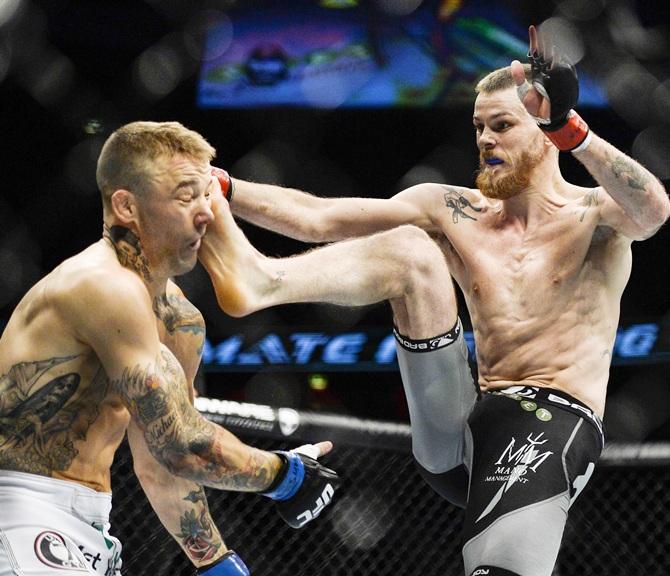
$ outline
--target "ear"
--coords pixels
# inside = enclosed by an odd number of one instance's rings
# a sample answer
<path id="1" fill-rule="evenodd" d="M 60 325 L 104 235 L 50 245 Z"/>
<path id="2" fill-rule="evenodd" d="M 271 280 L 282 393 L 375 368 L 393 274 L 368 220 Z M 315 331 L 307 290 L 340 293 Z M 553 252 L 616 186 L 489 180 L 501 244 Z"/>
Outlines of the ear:
<path id="1" fill-rule="evenodd" d="M 124 189 L 118 189 L 111 195 L 110 199 L 111 209 L 114 216 L 122 223 L 127 225 L 133 222 L 136 222 L 138 217 L 138 211 L 137 200 L 134 194 L 128 190 Z"/>

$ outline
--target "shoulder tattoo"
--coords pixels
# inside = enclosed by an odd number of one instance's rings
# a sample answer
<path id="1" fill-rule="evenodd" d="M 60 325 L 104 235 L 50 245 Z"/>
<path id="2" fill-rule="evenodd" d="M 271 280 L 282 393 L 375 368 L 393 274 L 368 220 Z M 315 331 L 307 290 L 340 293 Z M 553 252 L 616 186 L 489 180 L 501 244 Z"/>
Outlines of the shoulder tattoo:
<path id="1" fill-rule="evenodd" d="M 460 218 L 474 220 L 478 220 L 474 216 L 468 213 L 470 211 L 481 212 L 481 208 L 478 208 L 472 205 L 470 201 L 463 195 L 463 193 L 450 186 L 442 186 L 446 191 L 443 195 L 446 207 L 452 211 L 452 221 L 457 224 Z"/>

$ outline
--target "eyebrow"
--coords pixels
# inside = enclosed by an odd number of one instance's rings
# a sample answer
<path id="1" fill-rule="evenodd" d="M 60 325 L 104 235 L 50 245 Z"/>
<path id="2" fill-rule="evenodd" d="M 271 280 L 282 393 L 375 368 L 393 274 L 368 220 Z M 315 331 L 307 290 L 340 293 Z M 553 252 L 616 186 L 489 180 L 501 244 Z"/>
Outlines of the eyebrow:
<path id="1" fill-rule="evenodd" d="M 513 116 L 513 113 L 508 111 L 504 111 L 502 112 L 498 112 L 490 116 L 489 120 L 495 120 L 501 117 L 506 116 Z M 479 117 L 475 115 L 473 115 L 473 121 L 480 121 Z"/>
<path id="2" fill-rule="evenodd" d="M 183 188 L 190 187 L 196 187 L 198 183 L 198 180 L 194 178 L 195 179 L 184 180 L 178 183 L 178 185 L 174 188 L 174 192 L 176 192 L 181 189 Z"/>

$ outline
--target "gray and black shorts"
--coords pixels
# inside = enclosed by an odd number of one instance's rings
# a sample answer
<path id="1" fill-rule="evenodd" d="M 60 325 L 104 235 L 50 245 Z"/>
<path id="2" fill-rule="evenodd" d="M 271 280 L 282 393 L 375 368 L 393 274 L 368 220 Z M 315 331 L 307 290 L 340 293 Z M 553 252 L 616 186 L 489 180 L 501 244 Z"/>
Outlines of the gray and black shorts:
<path id="1" fill-rule="evenodd" d="M 463 556 L 467 575 L 481 566 L 495 566 L 525 576 L 550 576 L 557 557 L 569 508 L 585 487 L 592 474 L 604 444 L 603 426 L 597 415 L 584 404 L 564 392 L 548 388 L 514 386 L 504 390 L 484 394 L 467 420 L 472 442 L 471 460 L 466 464 L 470 472 L 470 487 L 465 519 Z"/>

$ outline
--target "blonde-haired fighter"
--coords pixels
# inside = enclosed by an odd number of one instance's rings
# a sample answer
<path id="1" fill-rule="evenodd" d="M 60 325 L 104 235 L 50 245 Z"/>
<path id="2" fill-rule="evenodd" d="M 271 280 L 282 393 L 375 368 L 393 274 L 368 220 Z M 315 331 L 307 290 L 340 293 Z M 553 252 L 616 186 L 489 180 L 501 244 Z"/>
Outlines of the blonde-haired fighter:
<path id="1" fill-rule="evenodd" d="M 278 511 L 291 526 L 300 527 L 316 516 L 329 501 L 338 482 L 337 475 L 316 461 L 333 447 L 329 441 L 305 446 L 290 452 L 269 453 L 244 444 L 226 430 L 204 419 L 193 407 L 193 385 L 206 333 L 203 318 L 171 279 L 194 268 L 202 238 L 213 219 L 209 198 L 213 189 L 219 190 L 210 165 L 215 150 L 198 134 L 177 123 L 134 122 L 117 129 L 106 142 L 99 157 L 97 177 L 103 200 L 103 237 L 44 277 L 27 293 L 12 314 L 0 341 L 0 575 L 120 575 L 122 545 L 108 532 L 111 503 L 110 469 L 115 452 L 127 432 L 137 476 L 160 520 L 202 575 L 248 576 L 244 562 L 226 546 L 209 512 L 203 486 L 239 491 L 257 492 L 276 500 Z"/>

